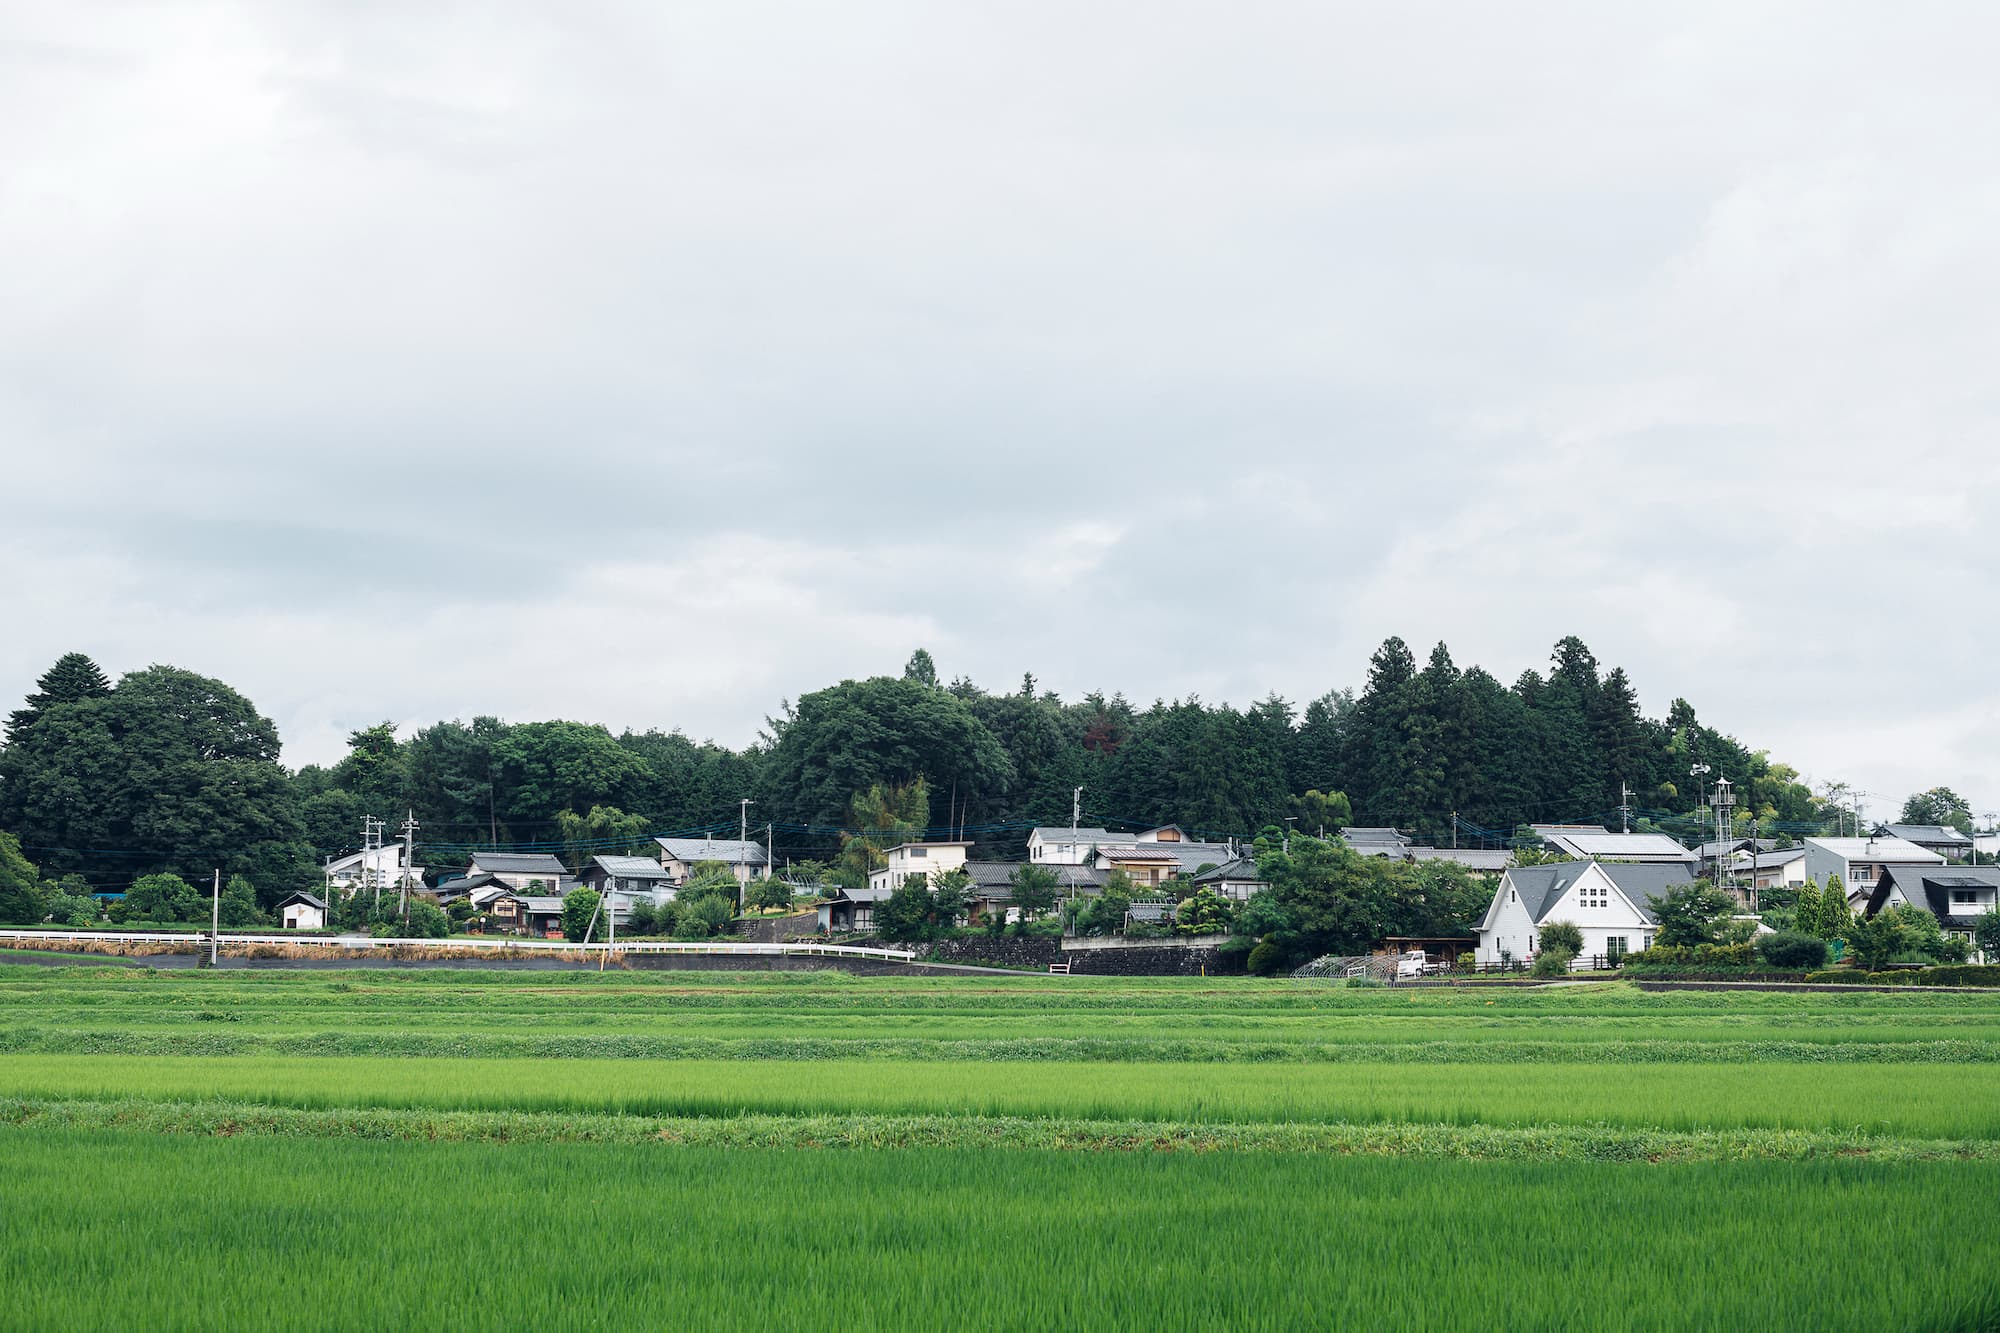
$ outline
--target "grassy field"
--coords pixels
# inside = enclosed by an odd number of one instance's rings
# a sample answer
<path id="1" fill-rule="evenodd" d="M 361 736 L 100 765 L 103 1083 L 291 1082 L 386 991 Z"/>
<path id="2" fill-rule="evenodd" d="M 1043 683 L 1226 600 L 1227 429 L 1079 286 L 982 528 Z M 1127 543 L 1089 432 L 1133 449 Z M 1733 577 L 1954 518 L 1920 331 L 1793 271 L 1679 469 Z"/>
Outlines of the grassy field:
<path id="1" fill-rule="evenodd" d="M 1237 979 L 865 978 L 831 974 L 166 971 L 0 967 L 0 1327 L 1060 1327 L 2000 1328 L 2000 1233 L 1988 1216 L 2000 1189 L 2000 996 L 1639 992 L 1629 987 L 1392 992 Z M 1950 1255 L 1950 1264 L 1855 1257 L 1856 1235 L 1871 1256 Z"/>

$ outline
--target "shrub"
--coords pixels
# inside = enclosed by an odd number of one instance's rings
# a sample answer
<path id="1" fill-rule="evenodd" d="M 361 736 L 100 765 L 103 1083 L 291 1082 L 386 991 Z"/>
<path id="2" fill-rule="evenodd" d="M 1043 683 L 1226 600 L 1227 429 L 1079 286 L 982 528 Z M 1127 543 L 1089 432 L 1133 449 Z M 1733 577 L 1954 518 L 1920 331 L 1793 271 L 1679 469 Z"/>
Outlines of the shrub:
<path id="1" fill-rule="evenodd" d="M 1246 966 L 1252 974 L 1260 976 L 1273 976 L 1282 968 L 1286 958 L 1285 950 L 1275 941 L 1267 939 L 1257 943 L 1251 950 L 1246 961 Z"/>
<path id="2" fill-rule="evenodd" d="M 561 919 L 564 936 L 570 942 L 582 942 L 598 912 L 600 899 L 598 893 L 586 888 L 576 888 L 564 896 Z"/>
<path id="3" fill-rule="evenodd" d="M 1234 906 L 1214 889 L 1204 886 L 1182 902 L 1177 910 L 1175 928 L 1180 934 L 1191 935 L 1220 933 L 1228 930 L 1234 918 Z"/>
<path id="4" fill-rule="evenodd" d="M 1755 945 L 1755 950 L 1765 963 L 1776 968 L 1811 970 L 1825 967 L 1828 955 L 1828 947 L 1825 941 L 1813 936 L 1794 931 L 1781 931 L 1761 937 Z"/>
<path id="5" fill-rule="evenodd" d="M 1897 915 L 1885 912 L 1853 924 L 1846 934 L 1855 967 L 1865 971 L 1878 971 L 1904 949 L 1906 940 L 1906 927 Z"/>
<path id="6" fill-rule="evenodd" d="M 1545 954 L 1552 951 L 1566 951 L 1573 957 L 1581 953 L 1584 946 L 1581 930 L 1576 924 L 1566 921 L 1555 921 L 1542 926 L 1539 935 L 1539 948 Z"/>
<path id="7" fill-rule="evenodd" d="M 1568 949 L 1545 949 L 1538 954 L 1531 968 L 1531 975 L 1537 978 L 1559 978 L 1568 976 L 1575 954 Z"/>
<path id="8" fill-rule="evenodd" d="M 1942 937 L 1939 943 L 1937 956 L 1940 962 L 1946 964 L 1963 964 L 1968 961 L 1971 951 L 1971 942 L 1962 936 L 1951 935 Z"/>
<path id="9" fill-rule="evenodd" d="M 417 900 L 410 904 L 406 935 L 413 938 L 447 938 L 451 933 L 451 922 L 445 912 L 429 901 Z"/>
<path id="10" fill-rule="evenodd" d="M 726 931 L 734 918 L 734 905 L 729 899 L 717 894 L 705 893 L 680 903 L 676 921 L 678 935 L 687 939 L 706 939 Z"/>
<path id="11" fill-rule="evenodd" d="M 1975 939 L 1980 950 L 1988 956 L 2000 955 L 2000 910 L 1992 910 L 1980 915 L 1975 926 Z"/>

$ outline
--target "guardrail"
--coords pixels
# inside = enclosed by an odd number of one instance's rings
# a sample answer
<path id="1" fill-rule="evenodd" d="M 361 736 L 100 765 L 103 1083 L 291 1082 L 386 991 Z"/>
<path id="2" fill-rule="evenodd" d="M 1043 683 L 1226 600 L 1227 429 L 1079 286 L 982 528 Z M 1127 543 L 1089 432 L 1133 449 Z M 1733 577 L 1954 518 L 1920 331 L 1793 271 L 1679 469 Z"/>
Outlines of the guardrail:
<path id="1" fill-rule="evenodd" d="M 377 937 L 362 935 L 239 934 L 227 932 L 220 937 L 222 944 L 275 944 L 346 949 L 361 949 L 417 946 L 477 953 L 484 951 L 509 950 L 627 954 L 697 954 L 731 956 L 812 956 L 845 957 L 897 962 L 913 962 L 915 951 L 862 946 L 798 942 L 778 943 L 731 941 L 651 941 L 611 944 L 596 942 L 585 944 L 521 937 L 497 937 L 490 939 Z M 209 933 L 74 931 L 67 932 L 26 929 L 0 929 L 0 939 L 58 942 L 183 943 L 204 946 L 209 943 Z"/>

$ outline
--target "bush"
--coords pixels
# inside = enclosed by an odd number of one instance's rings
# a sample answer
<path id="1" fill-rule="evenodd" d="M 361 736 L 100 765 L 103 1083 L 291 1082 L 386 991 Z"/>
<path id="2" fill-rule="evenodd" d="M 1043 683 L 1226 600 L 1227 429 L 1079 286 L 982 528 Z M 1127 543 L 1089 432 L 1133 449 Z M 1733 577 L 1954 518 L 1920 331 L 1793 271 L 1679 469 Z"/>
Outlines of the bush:
<path id="1" fill-rule="evenodd" d="M 1940 962 L 1946 964 L 1965 964 L 1971 955 L 1971 942 L 1962 936 L 1948 935 L 1939 940 L 1937 957 Z"/>
<path id="2" fill-rule="evenodd" d="M 1568 949 L 1545 949 L 1538 954 L 1530 970 L 1531 976 L 1538 978 L 1559 978 L 1569 976 L 1570 966 L 1576 955 Z"/>
<path id="3" fill-rule="evenodd" d="M 1871 973 L 1855 968 L 1836 968 L 1808 973 L 1804 979 L 1809 982 L 1826 984 L 1919 985 L 2000 987 L 2000 965 L 1948 965 L 1924 969 L 1902 969 Z"/>
<path id="4" fill-rule="evenodd" d="M 1810 970 L 1824 968 L 1828 957 L 1828 947 L 1825 941 L 1813 936 L 1794 931 L 1781 931 L 1760 937 L 1755 946 L 1755 950 L 1765 963 L 1775 968 Z"/>
<path id="5" fill-rule="evenodd" d="M 590 889 L 578 887 L 564 896 L 561 917 L 562 930 L 566 939 L 573 943 L 583 942 L 598 912 L 600 901 L 599 895 Z"/>
<path id="6" fill-rule="evenodd" d="M 1286 951 L 1273 940 L 1266 939 L 1257 943 L 1251 950 L 1246 961 L 1247 970 L 1256 976 L 1273 976 L 1282 968 L 1286 958 Z"/>
<path id="7" fill-rule="evenodd" d="M 1583 952 L 1584 942 L 1580 928 L 1574 923 L 1566 921 L 1555 921 L 1542 926 L 1539 935 L 1539 949 L 1544 954 L 1554 951 L 1565 951 L 1573 957 Z"/>
<path id="8" fill-rule="evenodd" d="M 733 901 L 718 894 L 705 893 L 681 902 L 676 917 L 677 935 L 687 939 L 707 939 L 726 932 L 734 918 Z"/>
<path id="9" fill-rule="evenodd" d="M 1754 960 L 1754 947 L 1746 944 L 1680 946 L 1656 944 L 1653 948 L 1626 954 L 1624 960 L 1625 965 L 1644 967 L 1748 967 Z"/>
<path id="10" fill-rule="evenodd" d="M 451 923 L 445 912 L 429 901 L 415 900 L 410 903 L 406 934 L 413 938 L 447 938 L 451 932 Z"/>

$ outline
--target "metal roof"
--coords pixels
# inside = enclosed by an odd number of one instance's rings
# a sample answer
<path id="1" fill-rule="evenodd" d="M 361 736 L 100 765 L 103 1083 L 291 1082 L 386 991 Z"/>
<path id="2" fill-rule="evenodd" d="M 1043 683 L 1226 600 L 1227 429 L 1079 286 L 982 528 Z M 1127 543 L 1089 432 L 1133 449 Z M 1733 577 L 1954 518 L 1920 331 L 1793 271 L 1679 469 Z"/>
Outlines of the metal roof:
<path id="1" fill-rule="evenodd" d="M 1031 830 L 1030 838 L 1052 843 L 1071 844 L 1085 842 L 1118 842 L 1118 836 L 1103 828 L 1083 827 L 1072 829 L 1067 827 L 1037 826 Z"/>
<path id="2" fill-rule="evenodd" d="M 763 846 L 753 841 L 700 838 L 662 838 L 654 839 L 674 859 L 691 863 L 703 861 L 717 861 L 732 865 L 764 865 L 768 857 Z"/>
<path id="3" fill-rule="evenodd" d="M 1970 848 L 1974 841 L 1968 836 L 1949 826 L 1900 824 L 1879 825 L 1877 832 L 1916 843 L 1939 842 Z"/>
<path id="4" fill-rule="evenodd" d="M 1825 838 L 1815 837 L 1804 840 L 1808 844 L 1850 861 L 1921 864 L 1941 864 L 1945 859 L 1939 854 L 1902 839 L 1893 837 L 1862 838 L 1858 837 Z"/>
<path id="5" fill-rule="evenodd" d="M 640 878 L 663 879 L 672 877 L 660 862 L 647 857 L 597 855 L 592 858 L 593 864 L 615 878 Z"/>
<path id="6" fill-rule="evenodd" d="M 1513 853 L 1508 849 L 1442 848 L 1423 846 L 1411 846 L 1410 852 L 1413 862 L 1440 861 L 1461 865 L 1471 870 L 1484 871 L 1503 871 L 1513 864 Z"/>
<path id="7" fill-rule="evenodd" d="M 1543 833 L 1544 840 L 1574 855 L 1597 858 L 1636 859 L 1642 858 L 1657 861 L 1694 861 L 1698 857 L 1674 839 L 1664 835 L 1639 833 L 1618 834 L 1601 831 Z"/>
<path id="8" fill-rule="evenodd" d="M 548 853 L 532 854 L 492 852 L 475 852 L 470 859 L 471 865 L 485 872 L 499 874 L 548 874 L 560 876 L 566 873 L 560 861 Z"/>

